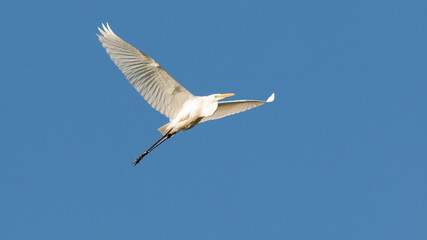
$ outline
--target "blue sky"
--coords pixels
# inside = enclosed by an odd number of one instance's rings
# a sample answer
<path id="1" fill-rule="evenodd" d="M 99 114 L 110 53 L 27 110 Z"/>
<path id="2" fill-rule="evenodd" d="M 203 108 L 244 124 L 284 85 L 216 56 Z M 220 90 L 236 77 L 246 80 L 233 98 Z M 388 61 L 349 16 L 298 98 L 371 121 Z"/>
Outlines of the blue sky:
<path id="1" fill-rule="evenodd" d="M 0 8 L 1 33 L 0 82 L 1 131 L 0 138 L 0 239 L 427 239 L 427 109 L 427 67 L 426 1 L 308 1 L 97 1 L 7 1 Z M 265 99 L 273 92 L 277 93 L 275 102 L 235 116 L 204 123 L 176 136 L 147 156 L 142 164 L 132 167 L 131 162 L 160 136 L 156 129 L 167 122 L 166 118 L 151 108 L 130 85 L 102 48 L 95 34 L 100 23 L 107 22 L 118 35 L 156 60 L 181 84 L 196 95 L 235 92 L 233 99 Z"/>

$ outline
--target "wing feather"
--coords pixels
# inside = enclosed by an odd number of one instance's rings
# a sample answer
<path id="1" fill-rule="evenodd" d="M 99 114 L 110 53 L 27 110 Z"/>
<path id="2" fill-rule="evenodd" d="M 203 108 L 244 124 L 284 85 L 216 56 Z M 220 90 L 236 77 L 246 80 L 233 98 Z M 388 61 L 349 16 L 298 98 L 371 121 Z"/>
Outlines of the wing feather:
<path id="1" fill-rule="evenodd" d="M 267 102 L 273 102 L 275 97 L 274 92 L 266 101 L 250 100 L 241 100 L 229 101 L 219 102 L 216 110 L 213 115 L 204 118 L 199 122 L 203 122 L 211 120 L 219 119 L 224 117 L 242 112 L 259 106 L 262 105 Z"/>
<path id="2" fill-rule="evenodd" d="M 100 41 L 113 61 L 123 73 L 130 83 L 151 106 L 161 113 L 172 119 L 180 112 L 185 102 L 194 96 L 174 79 L 154 60 L 117 36 L 111 29 L 107 22 L 107 27 L 102 23 L 102 29 L 98 28 L 101 34 L 97 34 Z"/>

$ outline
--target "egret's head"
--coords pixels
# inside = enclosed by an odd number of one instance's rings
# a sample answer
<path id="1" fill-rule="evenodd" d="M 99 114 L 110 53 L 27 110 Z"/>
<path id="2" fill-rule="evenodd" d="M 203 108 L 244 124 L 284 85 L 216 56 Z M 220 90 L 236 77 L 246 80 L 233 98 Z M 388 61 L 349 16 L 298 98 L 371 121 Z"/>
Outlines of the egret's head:
<path id="1" fill-rule="evenodd" d="M 227 97 L 234 96 L 234 93 L 230 93 L 226 94 L 213 94 L 215 100 L 218 101 L 223 99 Z"/>

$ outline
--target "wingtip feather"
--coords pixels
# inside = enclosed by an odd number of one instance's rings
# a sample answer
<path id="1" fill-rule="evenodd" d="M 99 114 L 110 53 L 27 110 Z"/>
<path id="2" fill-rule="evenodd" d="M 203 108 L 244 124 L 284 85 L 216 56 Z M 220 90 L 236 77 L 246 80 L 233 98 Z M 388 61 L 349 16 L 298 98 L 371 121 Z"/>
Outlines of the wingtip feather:
<path id="1" fill-rule="evenodd" d="M 265 101 L 268 102 L 273 102 L 275 98 L 275 93 L 271 93 L 273 94 Z"/>
<path id="2" fill-rule="evenodd" d="M 110 32 L 113 32 L 110 27 L 107 21 L 106 23 L 107 27 Z"/>

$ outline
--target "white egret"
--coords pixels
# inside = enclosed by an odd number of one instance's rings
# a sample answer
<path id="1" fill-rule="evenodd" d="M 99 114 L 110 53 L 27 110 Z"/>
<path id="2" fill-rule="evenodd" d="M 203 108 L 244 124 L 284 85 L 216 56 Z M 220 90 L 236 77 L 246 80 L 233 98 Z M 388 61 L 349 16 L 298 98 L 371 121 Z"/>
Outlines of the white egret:
<path id="1" fill-rule="evenodd" d="M 152 107 L 169 118 L 170 122 L 158 129 L 162 135 L 160 139 L 134 161 L 134 166 L 147 154 L 166 140 L 178 132 L 187 130 L 192 128 L 200 122 L 217 119 L 251 109 L 265 103 L 274 101 L 274 92 L 266 101 L 246 100 L 229 101 L 217 102 L 220 100 L 234 95 L 233 93 L 225 94 L 214 94 L 207 96 L 195 96 L 182 86 L 175 80 L 154 60 L 117 36 L 111 29 L 107 22 L 106 26 L 102 24 L 103 29 L 98 28 L 102 35 L 96 34 L 112 60 L 119 68 L 131 84 Z"/>

